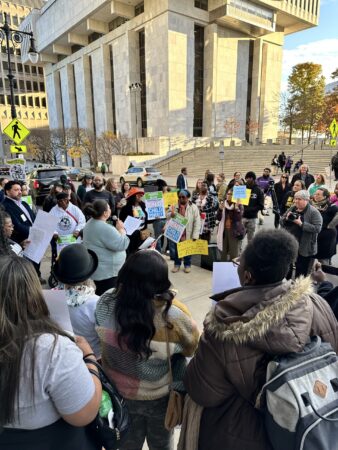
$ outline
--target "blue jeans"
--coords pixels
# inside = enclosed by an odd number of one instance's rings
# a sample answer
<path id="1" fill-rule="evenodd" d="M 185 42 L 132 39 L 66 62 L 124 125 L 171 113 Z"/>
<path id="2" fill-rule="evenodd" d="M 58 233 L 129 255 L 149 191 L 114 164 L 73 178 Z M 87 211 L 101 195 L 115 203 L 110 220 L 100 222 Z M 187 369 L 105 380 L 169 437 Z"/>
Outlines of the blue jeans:
<path id="1" fill-rule="evenodd" d="M 182 259 L 178 258 L 177 248 L 177 244 L 175 242 L 171 241 L 169 241 L 169 247 L 171 259 L 175 260 L 174 261 L 174 265 L 180 267 L 183 259 L 184 265 L 184 267 L 191 267 L 191 256 L 186 256 L 183 258 Z"/>

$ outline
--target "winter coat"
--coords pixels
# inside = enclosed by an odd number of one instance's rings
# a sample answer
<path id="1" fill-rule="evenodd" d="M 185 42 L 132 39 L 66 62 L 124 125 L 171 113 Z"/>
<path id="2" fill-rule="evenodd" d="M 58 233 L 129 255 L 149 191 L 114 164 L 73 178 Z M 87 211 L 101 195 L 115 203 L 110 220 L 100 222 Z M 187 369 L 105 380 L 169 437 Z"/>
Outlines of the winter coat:
<path id="1" fill-rule="evenodd" d="M 217 197 L 210 193 L 207 194 L 205 207 L 204 206 L 200 208 L 198 206 L 200 213 L 205 213 L 206 215 L 203 232 L 206 233 L 215 228 L 216 224 L 216 211 L 218 207 L 218 204 Z M 199 196 L 198 192 L 195 196 L 194 194 L 192 198 L 192 203 L 196 204 L 197 207 L 197 201 Z"/>
<path id="2" fill-rule="evenodd" d="M 227 210 L 229 209 L 224 208 L 225 222 L 226 222 L 228 216 L 231 220 L 231 225 L 232 237 L 237 239 L 239 238 L 243 238 L 245 234 L 245 230 L 244 226 L 242 222 L 243 210 L 244 210 L 243 205 L 239 205 L 239 209 Z M 222 219 L 223 214 L 223 210 L 219 209 L 216 216 L 216 220 L 221 221 Z"/>
<path id="3" fill-rule="evenodd" d="M 321 215 L 318 210 L 309 204 L 308 204 L 304 211 L 302 216 L 303 224 L 300 230 L 300 237 L 298 240 L 298 235 L 295 235 L 299 243 L 299 248 L 298 253 L 302 256 L 307 257 L 316 255 L 317 251 L 317 237 L 321 230 L 323 220 Z M 281 225 L 293 234 L 294 227 L 298 227 L 298 225 L 292 225 L 286 218 L 288 212 L 296 212 L 296 207 L 292 206 L 289 210 L 288 209 L 281 219 Z"/>
<path id="4" fill-rule="evenodd" d="M 308 189 L 311 184 L 315 182 L 313 175 L 307 173 L 305 177 L 305 180 L 303 180 L 305 184 L 306 189 Z M 292 178 L 291 183 L 292 187 L 294 185 L 295 181 L 300 180 L 302 180 L 301 174 L 299 173 L 297 174 L 295 174 Z"/>
<path id="5" fill-rule="evenodd" d="M 251 195 L 248 206 L 244 206 L 244 211 L 243 218 L 252 219 L 256 219 L 258 215 L 258 212 L 263 210 L 264 208 L 264 195 L 261 189 L 255 184 L 251 189 Z"/>
<path id="6" fill-rule="evenodd" d="M 199 450 L 271 450 L 265 430 L 263 417 L 255 407 L 256 398 L 265 381 L 267 364 L 274 356 L 302 350 L 310 336 L 319 335 L 323 341 L 330 342 L 336 352 L 338 348 L 338 324 L 328 304 L 320 297 L 313 292 L 310 278 L 300 278 L 295 281 L 287 280 L 270 285 L 241 287 L 215 296 L 220 299 L 215 307 L 207 315 L 204 324 L 204 332 L 200 340 L 197 352 L 187 368 L 184 381 L 188 393 L 193 400 L 204 408 L 200 425 Z"/>
<path id="7" fill-rule="evenodd" d="M 289 183 L 285 184 L 285 188 L 283 190 L 283 186 L 281 182 L 277 182 L 274 186 L 277 200 L 279 206 L 281 209 L 281 207 L 285 194 L 291 190 L 291 186 Z"/>
<path id="8" fill-rule="evenodd" d="M 267 192 L 270 186 L 271 181 L 273 185 L 274 181 L 274 179 L 273 178 L 269 176 L 265 177 L 266 176 L 260 176 L 262 177 L 258 177 L 256 181 L 257 184 L 265 194 Z"/>
<path id="9" fill-rule="evenodd" d="M 316 258 L 321 259 L 328 259 L 336 254 L 336 244 L 337 232 L 336 227 L 337 223 L 338 207 L 334 205 L 330 205 L 325 211 L 321 212 L 321 214 L 323 221 L 322 229 L 319 234 L 317 240 L 318 246 L 318 250 Z"/>
<path id="10" fill-rule="evenodd" d="M 186 240 L 193 239 L 199 239 L 201 224 L 200 214 L 198 209 L 196 205 L 189 201 L 187 205 L 185 213 L 185 218 L 189 219 L 185 230 L 186 236 Z M 177 204 L 174 209 L 174 213 L 178 214 L 179 209 Z M 170 213 L 168 217 L 170 220 Z"/>

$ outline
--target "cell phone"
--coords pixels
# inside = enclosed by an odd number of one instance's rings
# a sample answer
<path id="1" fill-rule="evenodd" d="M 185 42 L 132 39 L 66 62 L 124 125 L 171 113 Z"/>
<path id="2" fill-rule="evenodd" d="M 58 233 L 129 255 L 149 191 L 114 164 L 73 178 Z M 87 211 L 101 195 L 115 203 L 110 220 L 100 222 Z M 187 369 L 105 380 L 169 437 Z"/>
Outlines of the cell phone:
<path id="1" fill-rule="evenodd" d="M 329 274 L 338 276 L 338 268 L 333 266 L 327 265 L 322 265 L 321 268 L 322 271 Z"/>

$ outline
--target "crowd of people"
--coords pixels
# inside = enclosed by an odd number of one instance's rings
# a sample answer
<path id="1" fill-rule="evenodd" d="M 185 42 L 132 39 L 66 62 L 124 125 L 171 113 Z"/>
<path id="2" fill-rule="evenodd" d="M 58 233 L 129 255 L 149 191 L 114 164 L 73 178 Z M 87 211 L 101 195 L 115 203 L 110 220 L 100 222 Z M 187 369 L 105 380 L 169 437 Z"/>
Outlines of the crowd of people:
<path id="1" fill-rule="evenodd" d="M 23 256 L 23 249 L 29 245 L 29 232 L 37 213 L 35 207 L 22 200 L 23 182 L 0 178 L 0 404 L 0 448 L 16 450 L 102 449 L 102 444 L 90 430 L 90 425 L 98 414 L 103 396 L 97 365 L 99 361 L 108 377 L 123 397 L 130 416 L 128 432 L 117 447 L 122 450 L 141 450 L 146 439 L 150 450 L 170 450 L 174 449 L 173 430 L 165 426 L 170 389 L 186 395 L 184 419 L 179 446 L 180 450 L 217 450 L 221 447 L 242 450 L 271 449 L 262 414 L 255 406 L 257 396 L 265 381 L 268 362 L 274 357 L 302 350 L 312 336 L 318 336 L 338 351 L 338 307 L 334 286 L 327 284 L 320 265 L 329 265 L 336 250 L 338 218 L 338 185 L 331 195 L 322 174 L 310 175 L 308 166 L 302 163 L 290 182 L 291 157 L 273 158 L 282 171 L 279 182 L 274 183 L 274 171 L 267 166 L 259 177 L 252 170 L 243 175 L 237 171 L 228 183 L 222 172 L 216 176 L 208 170 L 196 183 L 195 188 L 190 193 L 187 167 L 182 168 L 176 183 L 177 200 L 167 208 L 166 216 L 149 221 L 143 189 L 126 183 L 121 186 L 112 178 L 106 181 L 103 175 L 85 175 L 77 190 L 69 180 L 62 179 L 53 185 L 43 204 L 43 210 L 58 220 L 51 244 L 54 290 L 65 295 L 73 333 L 66 332 L 51 318 L 44 296 L 40 265 Z M 179 241 L 201 239 L 217 245 L 221 261 L 232 261 L 237 264 L 241 287 L 212 296 L 215 304 L 206 316 L 202 335 L 186 306 L 179 301 L 169 279 L 169 270 L 175 274 L 184 266 L 184 273 L 190 274 L 192 263 L 191 255 L 180 258 L 176 241 L 162 239 L 167 222 L 178 215 L 183 216 L 187 222 Z M 274 228 L 257 232 L 257 228 L 271 208 L 274 212 Z M 139 228 L 128 236 L 123 222 L 130 216 L 140 220 Z M 139 250 L 152 232 L 156 239 L 151 248 Z M 159 180 L 155 189 L 164 193 L 170 190 L 165 180 Z M 245 186 L 247 201 L 235 196 L 237 186 Z M 167 243 L 171 262 L 170 268 L 165 257 Z"/>

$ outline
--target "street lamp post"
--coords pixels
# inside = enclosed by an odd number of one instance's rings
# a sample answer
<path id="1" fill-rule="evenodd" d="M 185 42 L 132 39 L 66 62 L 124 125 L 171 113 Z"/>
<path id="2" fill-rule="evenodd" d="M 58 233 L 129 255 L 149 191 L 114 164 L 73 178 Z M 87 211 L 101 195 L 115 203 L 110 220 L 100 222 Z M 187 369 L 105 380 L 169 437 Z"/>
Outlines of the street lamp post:
<path id="1" fill-rule="evenodd" d="M 8 73 L 7 77 L 9 81 L 11 101 L 11 116 L 13 120 L 17 117 L 14 98 L 14 77 L 11 66 L 10 45 L 10 41 L 14 49 L 17 45 L 22 43 L 25 36 L 29 36 L 30 40 L 30 46 L 28 54 L 30 61 L 34 64 L 36 64 L 38 60 L 38 54 L 35 48 L 35 44 L 32 32 L 27 32 L 15 30 L 10 28 L 7 19 L 7 13 L 4 13 L 4 21 L 3 26 L 0 27 L 0 45 L 4 39 L 5 40 L 6 46 L 6 50 L 8 62 Z"/>
<path id="2" fill-rule="evenodd" d="M 142 84 L 138 82 L 134 83 L 132 83 L 129 87 L 130 92 L 133 93 L 134 93 L 134 102 L 135 116 L 136 136 L 136 152 L 138 155 L 138 123 L 137 104 L 137 93 L 141 92 L 142 88 Z"/>

